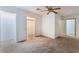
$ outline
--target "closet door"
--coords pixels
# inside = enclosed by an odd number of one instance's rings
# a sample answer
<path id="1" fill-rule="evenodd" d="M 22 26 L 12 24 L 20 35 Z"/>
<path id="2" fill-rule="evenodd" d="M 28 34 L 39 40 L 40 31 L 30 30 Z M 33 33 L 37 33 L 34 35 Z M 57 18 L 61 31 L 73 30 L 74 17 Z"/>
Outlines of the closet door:
<path id="1" fill-rule="evenodd" d="M 1 19 L 1 40 L 4 41 L 11 41 L 9 40 L 14 41 L 16 40 L 16 14 L 8 12 L 2 11 L 1 12 L 1 17 L 0 15 Z"/>

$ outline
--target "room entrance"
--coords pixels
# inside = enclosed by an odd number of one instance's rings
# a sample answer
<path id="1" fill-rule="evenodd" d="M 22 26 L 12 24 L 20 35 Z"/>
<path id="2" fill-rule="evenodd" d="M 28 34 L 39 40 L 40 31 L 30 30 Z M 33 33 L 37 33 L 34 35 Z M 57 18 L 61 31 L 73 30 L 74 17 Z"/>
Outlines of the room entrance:
<path id="1" fill-rule="evenodd" d="M 35 21 L 36 19 L 32 17 L 27 16 L 27 40 L 31 40 L 34 39 L 35 35 Z"/>
<path id="2" fill-rule="evenodd" d="M 76 36 L 76 19 L 72 18 L 73 19 L 67 19 L 66 22 L 66 35 L 74 37 Z"/>

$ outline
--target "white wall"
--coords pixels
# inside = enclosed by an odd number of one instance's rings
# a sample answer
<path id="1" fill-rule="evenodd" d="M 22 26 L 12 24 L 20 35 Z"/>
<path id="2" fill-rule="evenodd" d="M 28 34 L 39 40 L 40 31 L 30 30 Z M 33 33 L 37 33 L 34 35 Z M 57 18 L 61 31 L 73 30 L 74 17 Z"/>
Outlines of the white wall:
<path id="1" fill-rule="evenodd" d="M 53 13 L 48 14 L 50 15 L 44 15 L 42 21 L 42 35 L 52 38 L 55 38 L 55 14 Z"/>
<path id="2" fill-rule="evenodd" d="M 53 15 L 55 14 L 51 14 L 47 15 L 44 15 L 42 21 L 42 26 L 41 24 L 42 28 L 42 31 L 41 29 L 42 33 L 41 34 L 51 38 L 54 38 L 58 36 L 62 36 L 66 35 L 66 19 L 75 18 L 76 18 L 76 38 L 79 38 L 79 15 L 74 15 L 66 16 L 66 17 L 58 15 L 59 14 Z"/>
<path id="3" fill-rule="evenodd" d="M 64 17 L 63 17 L 58 14 L 56 14 L 55 17 L 55 22 L 56 20 L 55 25 L 55 31 L 56 29 L 55 33 L 56 37 L 58 36 L 62 36 L 65 35 L 65 21 Z"/>
<path id="4" fill-rule="evenodd" d="M 44 15 L 42 21 L 42 35 L 44 35 L 51 38 L 54 38 L 58 36 L 62 36 L 65 35 L 65 22 L 64 18 L 63 18 L 58 14 L 51 13 L 48 15 Z"/>
<path id="5" fill-rule="evenodd" d="M 37 19 L 36 17 L 35 26 L 35 35 L 37 36 L 41 35 L 42 31 L 42 17 L 38 17 Z"/>
<path id="6" fill-rule="evenodd" d="M 60 21 L 61 23 L 61 18 L 57 13 L 55 16 L 55 35 L 56 37 L 60 35 L 61 33 L 60 34 L 61 28 L 60 29 L 61 25 Z"/>
<path id="7" fill-rule="evenodd" d="M 65 35 L 66 31 L 65 25 L 66 27 L 65 23 L 66 24 L 65 20 L 60 20 L 60 29 L 59 33 L 60 31 L 60 36 L 61 36 Z"/>
<path id="8" fill-rule="evenodd" d="M 24 32 L 23 33 L 24 27 L 21 25 L 25 24 L 22 22 L 27 19 L 24 19 L 25 15 L 24 17 L 24 13 L 25 11 L 17 8 L 11 7 L 0 7 L 0 10 L 13 13 L 16 13 L 16 28 L 17 26 L 16 30 L 17 28 L 16 33 L 16 38 L 17 40 L 15 41 L 23 40 L 23 38 L 25 34 L 23 34 Z M 19 31 L 19 32 L 18 33 L 18 31 Z"/>
<path id="9" fill-rule="evenodd" d="M 16 20 L 16 31 L 17 35 L 16 33 L 17 37 L 17 41 L 26 40 L 26 37 L 27 33 L 26 35 L 27 29 L 26 31 L 27 24 L 26 20 L 27 20 L 25 16 L 20 14 L 19 14 L 15 17 L 17 17 Z"/>
<path id="10" fill-rule="evenodd" d="M 4 6 L 1 6 L 0 9 L 1 10 L 13 13 L 16 13 L 16 37 L 17 41 L 26 40 L 27 35 L 26 32 L 27 34 L 27 29 L 25 29 L 27 25 L 26 26 L 27 22 L 25 21 L 27 21 L 26 17 L 28 16 L 35 17 L 37 19 L 39 19 L 37 22 L 41 19 L 41 16 L 37 14 L 35 14 L 31 12 L 20 9 L 15 7 L 11 7 L 7 6 L 8 7 Z M 38 28 L 36 29 L 36 33 L 39 34 L 40 32 L 41 31 L 37 29 L 39 28 L 39 26 L 37 26 Z M 38 25 L 40 24 L 35 24 Z"/>
<path id="11" fill-rule="evenodd" d="M 1 21 L 1 27 L 0 25 L 1 29 L 1 36 L 2 40 L 1 38 L 2 41 L 7 40 L 14 40 L 15 42 L 16 38 L 16 14 L 3 11 L 0 12 L 1 16 L 0 14 L 1 19 L 0 17 Z M 6 16 L 5 17 L 5 15 L 6 15 Z"/>

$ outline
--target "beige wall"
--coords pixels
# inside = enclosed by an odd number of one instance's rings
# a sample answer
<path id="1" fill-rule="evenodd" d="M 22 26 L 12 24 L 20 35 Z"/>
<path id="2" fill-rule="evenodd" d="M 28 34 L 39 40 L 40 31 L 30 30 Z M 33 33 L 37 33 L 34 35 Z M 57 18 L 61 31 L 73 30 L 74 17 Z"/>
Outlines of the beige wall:
<path id="1" fill-rule="evenodd" d="M 35 23 L 36 21 L 35 25 L 36 23 L 35 28 L 35 35 L 37 36 L 41 35 L 42 31 L 42 17 L 37 17 Z"/>
<path id="2" fill-rule="evenodd" d="M 55 19 L 55 33 L 56 37 L 59 36 L 61 36 L 65 35 L 65 22 L 64 17 L 60 16 L 61 15 L 56 14 Z"/>
<path id="3" fill-rule="evenodd" d="M 61 17 L 60 24 L 60 30 L 61 36 L 65 35 L 66 31 L 66 22 L 65 17 Z"/>
<path id="4" fill-rule="evenodd" d="M 35 20 L 27 20 L 27 31 L 28 35 L 35 35 Z"/>

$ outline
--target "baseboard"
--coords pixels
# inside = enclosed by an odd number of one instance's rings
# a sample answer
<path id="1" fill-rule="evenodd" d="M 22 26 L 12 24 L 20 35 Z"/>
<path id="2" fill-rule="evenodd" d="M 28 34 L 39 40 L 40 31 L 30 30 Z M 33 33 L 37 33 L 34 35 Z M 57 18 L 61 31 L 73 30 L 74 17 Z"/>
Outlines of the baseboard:
<path id="1" fill-rule="evenodd" d="M 51 39 L 55 39 L 44 35 L 39 35 L 34 37 L 43 37 Z"/>
<path id="2" fill-rule="evenodd" d="M 22 41 L 18 41 L 17 43 L 25 42 L 27 40 L 20 40 Z"/>

